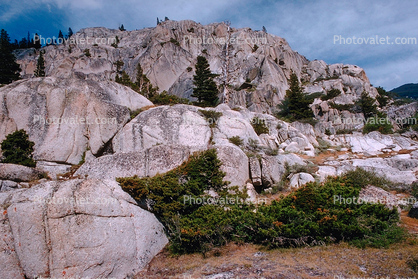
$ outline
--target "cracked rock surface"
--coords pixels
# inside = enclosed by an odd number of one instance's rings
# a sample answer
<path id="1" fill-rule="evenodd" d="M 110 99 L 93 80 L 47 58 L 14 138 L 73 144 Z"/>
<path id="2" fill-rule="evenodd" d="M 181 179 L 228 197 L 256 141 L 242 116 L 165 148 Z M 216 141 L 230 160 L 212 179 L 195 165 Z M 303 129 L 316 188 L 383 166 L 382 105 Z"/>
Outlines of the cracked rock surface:
<path id="1" fill-rule="evenodd" d="M 40 276 L 56 278 L 77 276 L 94 278 L 101 277 L 125 278 L 139 272 L 168 242 L 162 226 L 154 215 L 138 207 L 135 201 L 113 180 L 84 180 L 76 179 L 63 182 L 46 182 L 30 188 L 0 193 L 0 203 L 2 210 L 0 217 L 0 229 L 2 241 L 0 241 L 0 278 L 35 278 Z"/>

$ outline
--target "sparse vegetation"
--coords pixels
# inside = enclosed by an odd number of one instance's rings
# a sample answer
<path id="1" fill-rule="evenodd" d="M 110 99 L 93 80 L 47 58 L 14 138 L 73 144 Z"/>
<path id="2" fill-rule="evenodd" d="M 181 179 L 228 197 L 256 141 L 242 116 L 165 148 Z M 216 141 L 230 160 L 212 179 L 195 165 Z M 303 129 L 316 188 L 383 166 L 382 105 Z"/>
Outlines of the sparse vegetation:
<path id="1" fill-rule="evenodd" d="M 85 51 L 83 51 L 86 57 L 91 57 L 90 51 L 87 47 L 86 49 L 83 50 Z"/>
<path id="2" fill-rule="evenodd" d="M 332 99 L 340 95 L 341 95 L 341 91 L 338 89 L 332 88 L 334 89 L 329 90 L 326 95 L 322 95 L 320 99 L 324 101 Z"/>
<path id="3" fill-rule="evenodd" d="M 261 244 L 271 248 L 309 246 L 347 241 L 359 247 L 386 247 L 392 243 L 402 240 L 405 234 L 403 229 L 397 225 L 399 217 L 396 209 L 390 210 L 381 204 L 356 203 L 343 201 L 358 197 L 361 188 L 371 183 L 375 185 L 379 184 L 371 175 L 359 170 L 351 171 L 340 177 L 332 178 L 321 184 L 313 182 L 270 204 L 261 204 L 257 205 L 245 202 L 247 196 L 235 187 L 226 188 L 226 183 L 221 181 L 225 174 L 219 171 L 220 163 L 213 149 L 193 156 L 190 160 L 178 168 L 165 174 L 149 178 L 117 178 L 122 187 L 141 204 L 148 202 L 150 211 L 156 214 L 163 223 L 170 238 L 170 251 L 175 254 L 199 252 L 205 253 L 217 246 L 221 246 L 229 242 Z M 215 189 L 220 196 L 216 199 L 204 195 L 204 190 Z M 224 202 L 228 200 L 237 202 Z"/>
<path id="4" fill-rule="evenodd" d="M 340 111 L 344 111 L 344 110 L 352 112 L 354 112 L 355 105 L 353 104 L 335 104 L 334 102 L 330 102 L 328 103 L 331 108 L 336 109 Z"/>
<path id="5" fill-rule="evenodd" d="M 169 94 L 165 91 L 163 91 L 163 92 L 159 94 L 155 94 L 151 97 L 149 98 L 151 102 L 152 102 L 156 105 L 165 105 L 184 104 L 189 104 L 190 102 L 188 99 L 184 98 L 180 98 L 174 95 Z"/>
<path id="6" fill-rule="evenodd" d="M 356 104 L 360 109 L 366 119 L 373 116 L 377 114 L 377 107 L 375 103 L 375 99 L 369 96 L 369 95 L 367 92 L 363 91 L 360 98 L 356 103 Z"/>
<path id="7" fill-rule="evenodd" d="M 217 112 L 213 110 L 199 110 L 199 114 L 200 112 L 205 118 L 209 124 L 210 127 L 212 128 L 216 127 L 217 124 L 220 117 L 223 115 L 222 112 Z"/>
<path id="8" fill-rule="evenodd" d="M 374 116 L 376 117 L 372 117 L 368 118 L 363 128 L 363 134 L 365 134 L 374 131 L 378 131 L 383 134 L 389 134 L 393 133 L 393 127 L 390 121 L 387 117 L 382 117 Z"/>
<path id="9" fill-rule="evenodd" d="M 251 124 L 255 131 L 257 135 L 266 134 L 270 133 L 269 132 L 269 128 L 266 126 L 265 121 L 264 119 L 261 119 L 257 117 L 254 117 L 251 122 Z"/>
<path id="10" fill-rule="evenodd" d="M 238 136 L 234 136 L 228 139 L 229 141 L 230 142 L 238 146 L 244 145 L 243 144 L 243 139 L 242 139 Z"/>

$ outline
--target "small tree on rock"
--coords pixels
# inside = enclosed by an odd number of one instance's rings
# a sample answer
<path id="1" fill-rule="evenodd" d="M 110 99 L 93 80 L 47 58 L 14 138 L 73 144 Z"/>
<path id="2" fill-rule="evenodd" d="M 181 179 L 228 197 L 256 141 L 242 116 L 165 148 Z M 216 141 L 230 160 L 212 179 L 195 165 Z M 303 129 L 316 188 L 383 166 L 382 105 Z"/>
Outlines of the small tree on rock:
<path id="1" fill-rule="evenodd" d="M 43 55 L 43 51 L 40 51 L 40 54 L 37 61 L 37 66 L 35 72 L 35 77 L 45 77 L 45 61 Z"/>
<path id="2" fill-rule="evenodd" d="M 216 84 L 213 79 L 216 75 L 211 72 L 209 64 L 207 60 L 204 56 L 198 56 L 197 59 L 196 69 L 196 73 L 193 78 L 193 83 L 195 87 L 191 96 L 196 98 L 199 100 L 195 103 L 200 106 L 215 106 L 218 101 L 218 89 Z"/>
<path id="3" fill-rule="evenodd" d="M 16 62 L 16 58 L 12 52 L 13 48 L 10 42 L 10 39 L 7 32 L 3 29 L 1 29 L 0 34 L 0 84 L 8 84 L 20 78 L 20 66 Z"/>
<path id="4" fill-rule="evenodd" d="M 372 117 L 372 116 L 377 114 L 377 107 L 375 103 L 375 99 L 369 96 L 369 95 L 367 92 L 363 91 L 360 98 L 356 103 L 361 110 L 361 111 L 366 119 Z"/>
<path id="5" fill-rule="evenodd" d="M 296 74 L 292 73 L 290 77 L 289 84 L 290 82 L 290 88 L 286 92 L 285 98 L 282 103 L 281 107 L 280 115 L 284 117 L 290 118 L 290 120 L 298 120 L 303 119 L 310 118 L 314 116 L 312 111 L 309 106 L 312 101 L 308 99 L 303 92 L 303 88 L 299 84 L 298 78 Z"/>
<path id="6" fill-rule="evenodd" d="M 1 147 L 3 154 L 3 158 L 2 163 L 9 163 L 22 165 L 30 167 L 35 167 L 36 164 L 32 157 L 34 142 L 30 141 L 26 131 L 22 129 L 15 132 L 6 136 L 6 139 L 1 143 Z"/>

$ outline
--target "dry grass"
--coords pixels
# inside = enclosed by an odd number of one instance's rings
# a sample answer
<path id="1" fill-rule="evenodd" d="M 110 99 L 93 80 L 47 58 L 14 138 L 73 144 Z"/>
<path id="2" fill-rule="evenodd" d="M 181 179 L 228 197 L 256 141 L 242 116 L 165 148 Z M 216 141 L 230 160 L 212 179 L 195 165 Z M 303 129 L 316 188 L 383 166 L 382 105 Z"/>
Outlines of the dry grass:
<path id="1" fill-rule="evenodd" d="M 369 277 L 378 278 L 382 277 L 395 278 L 401 277 L 406 278 L 416 278 L 417 274 L 408 266 L 407 261 L 412 258 L 418 258 L 418 240 L 417 235 L 413 235 L 401 243 L 393 245 L 387 249 L 378 249 L 374 248 L 360 249 L 344 243 L 334 245 L 300 248 L 267 250 L 263 247 L 249 244 L 239 245 L 231 243 L 213 251 L 205 257 L 200 254 L 183 255 L 176 257 L 170 256 L 168 251 L 164 251 L 155 257 L 146 270 L 138 274 L 135 278 L 180 278 L 189 279 L 206 278 L 212 275 L 223 273 L 232 277 L 212 277 L 216 278 L 338 278 Z M 418 220 L 407 217 L 405 212 L 402 212 L 402 224 L 412 233 L 418 233 Z"/>

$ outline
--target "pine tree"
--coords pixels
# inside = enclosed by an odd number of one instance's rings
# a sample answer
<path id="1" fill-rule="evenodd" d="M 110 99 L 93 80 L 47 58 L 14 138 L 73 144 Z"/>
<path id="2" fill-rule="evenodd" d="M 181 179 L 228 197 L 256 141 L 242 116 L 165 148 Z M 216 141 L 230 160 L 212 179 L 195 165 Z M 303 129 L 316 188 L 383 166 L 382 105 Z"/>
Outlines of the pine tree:
<path id="1" fill-rule="evenodd" d="M 35 71 L 35 77 L 45 77 L 45 61 L 43 55 L 43 51 L 40 51 L 40 54 L 37 61 L 37 67 Z"/>
<path id="2" fill-rule="evenodd" d="M 193 78 L 193 83 L 195 87 L 191 96 L 197 98 L 198 100 L 196 104 L 202 106 L 215 106 L 218 101 L 218 89 L 216 84 L 213 78 L 217 75 L 211 73 L 209 64 L 207 60 L 204 56 L 198 56 L 197 59 L 196 69 L 196 73 Z"/>
<path id="3" fill-rule="evenodd" d="M 19 130 L 15 132 L 6 136 L 6 139 L 1 143 L 1 147 L 3 154 L 4 158 L 2 162 L 4 163 L 8 163 L 24 165 L 30 167 L 35 167 L 36 164 L 32 157 L 34 143 L 31 141 L 29 141 L 29 138 L 25 130 Z"/>
<path id="4" fill-rule="evenodd" d="M 64 42 L 64 36 L 61 30 L 59 30 L 58 39 L 57 41 L 59 44 Z"/>
<path id="5" fill-rule="evenodd" d="M 123 23 L 119 28 L 120 31 L 126 31 L 126 28 L 125 30 Z"/>
<path id="6" fill-rule="evenodd" d="M 71 28 L 69 28 L 68 31 L 68 38 L 70 38 L 73 34 L 73 32 Z"/>
<path id="7" fill-rule="evenodd" d="M 360 98 L 356 103 L 359 107 L 360 107 L 361 111 L 366 119 L 371 117 L 376 114 L 377 114 L 377 107 L 375 103 L 375 99 L 369 96 L 367 92 L 363 91 Z"/>
<path id="8" fill-rule="evenodd" d="M 0 32 L 0 84 L 8 84 L 15 80 L 18 80 L 20 77 L 20 66 L 16 62 L 16 58 L 12 52 L 12 47 L 10 43 L 10 39 L 6 31 L 3 28 Z"/>
<path id="9" fill-rule="evenodd" d="M 37 49 L 41 48 L 41 44 L 39 36 L 36 32 L 34 38 L 35 36 L 35 39 L 33 43 L 32 43 L 35 48 Z"/>
<path id="10" fill-rule="evenodd" d="M 311 102 L 307 99 L 305 94 L 303 92 L 303 88 L 299 84 L 298 78 L 296 74 L 292 73 L 290 77 L 289 84 L 290 82 L 290 88 L 286 92 L 285 98 L 282 103 L 281 108 L 280 115 L 286 117 L 290 117 L 291 120 L 297 120 L 302 119 L 309 118 L 313 117 L 313 113 L 309 106 Z"/>
<path id="11" fill-rule="evenodd" d="M 136 80 L 134 84 L 136 88 L 136 91 L 148 98 L 152 98 L 157 93 L 158 89 L 158 86 L 157 88 L 153 87 L 150 81 L 144 73 L 140 63 L 138 63 L 137 68 L 137 73 Z"/>

